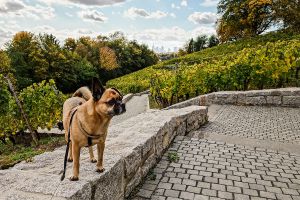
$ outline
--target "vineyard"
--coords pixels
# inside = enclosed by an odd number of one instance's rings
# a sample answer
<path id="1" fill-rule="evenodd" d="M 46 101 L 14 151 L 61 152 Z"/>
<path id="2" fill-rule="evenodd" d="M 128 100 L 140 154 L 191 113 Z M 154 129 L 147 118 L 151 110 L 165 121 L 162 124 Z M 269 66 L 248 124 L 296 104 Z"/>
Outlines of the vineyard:
<path id="1" fill-rule="evenodd" d="M 27 115 L 28 120 L 31 127 L 35 133 L 38 128 L 46 128 L 51 129 L 55 125 L 62 119 L 62 105 L 66 97 L 64 94 L 57 90 L 54 80 L 49 80 L 49 82 L 43 81 L 40 83 L 34 84 L 26 88 L 19 92 L 18 98 L 22 104 L 24 111 Z M 21 114 L 20 109 L 17 104 L 14 98 L 9 91 L 8 87 L 6 82 L 2 81 L 0 89 L 1 103 L 0 110 L 1 108 L 0 117 L 0 140 L 5 144 L 8 137 L 12 143 L 20 143 L 16 140 L 24 140 L 30 134 L 24 134 L 28 128 Z M 21 143 L 26 143 L 26 141 L 21 141 Z M 25 137 L 18 137 L 23 136 Z"/>
<path id="2" fill-rule="evenodd" d="M 156 102 L 161 107 L 165 107 L 201 94 L 218 91 L 227 90 L 241 90 L 273 88 L 292 86 L 300 86 L 300 35 L 292 35 L 281 33 L 270 33 L 265 35 L 250 39 L 246 39 L 221 45 L 198 52 L 164 62 L 158 64 L 108 82 L 108 85 L 113 85 L 121 90 L 125 93 L 134 92 L 139 92 L 150 88 L 150 91 Z"/>

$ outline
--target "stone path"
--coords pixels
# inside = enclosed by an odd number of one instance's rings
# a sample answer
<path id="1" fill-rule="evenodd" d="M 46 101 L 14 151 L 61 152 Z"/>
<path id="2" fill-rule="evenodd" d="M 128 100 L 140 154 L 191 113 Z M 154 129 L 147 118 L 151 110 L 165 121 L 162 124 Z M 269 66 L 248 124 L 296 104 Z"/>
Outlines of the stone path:
<path id="1" fill-rule="evenodd" d="M 164 155 L 151 174 L 149 174 L 143 185 L 139 187 L 131 199 L 160 199 L 164 200 L 179 199 L 235 199 L 239 200 L 254 199 L 274 199 L 293 200 L 300 199 L 300 109 L 293 108 L 269 107 L 218 106 L 214 105 L 209 108 L 210 122 L 199 130 L 186 137 L 177 137 L 171 147 Z M 179 156 L 178 162 L 170 162 L 168 157 L 175 154 Z"/>
<path id="2" fill-rule="evenodd" d="M 117 116 L 115 116 L 112 120 L 111 125 L 117 124 L 122 122 L 128 119 L 146 111 L 149 109 L 148 94 L 144 94 L 140 96 L 133 96 L 126 104 L 126 110 L 127 110 L 124 114 Z"/>

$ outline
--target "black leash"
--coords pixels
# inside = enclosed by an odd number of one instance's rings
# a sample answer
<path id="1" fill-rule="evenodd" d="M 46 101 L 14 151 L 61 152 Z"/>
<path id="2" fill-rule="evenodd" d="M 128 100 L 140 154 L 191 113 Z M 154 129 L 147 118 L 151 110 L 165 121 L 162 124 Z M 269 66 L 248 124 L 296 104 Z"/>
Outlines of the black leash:
<path id="1" fill-rule="evenodd" d="M 65 177 L 67 162 L 68 153 L 69 149 L 70 139 L 70 131 L 73 119 L 73 117 L 75 114 L 77 110 L 78 109 L 75 109 L 71 116 L 70 121 L 68 133 L 68 140 L 65 154 L 64 163 L 64 169 L 63 173 L 61 177 L 61 181 L 63 181 Z"/>

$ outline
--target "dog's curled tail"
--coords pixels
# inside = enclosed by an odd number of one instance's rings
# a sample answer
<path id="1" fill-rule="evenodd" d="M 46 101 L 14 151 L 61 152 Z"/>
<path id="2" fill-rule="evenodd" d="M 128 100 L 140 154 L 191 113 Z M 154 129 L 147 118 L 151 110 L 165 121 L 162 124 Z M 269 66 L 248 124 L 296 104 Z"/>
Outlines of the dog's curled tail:
<path id="1" fill-rule="evenodd" d="M 74 97 L 80 97 L 86 100 L 87 102 L 91 97 L 92 99 L 92 94 L 90 90 L 86 87 L 82 87 L 80 88 L 74 92 L 75 93 L 71 96 Z"/>

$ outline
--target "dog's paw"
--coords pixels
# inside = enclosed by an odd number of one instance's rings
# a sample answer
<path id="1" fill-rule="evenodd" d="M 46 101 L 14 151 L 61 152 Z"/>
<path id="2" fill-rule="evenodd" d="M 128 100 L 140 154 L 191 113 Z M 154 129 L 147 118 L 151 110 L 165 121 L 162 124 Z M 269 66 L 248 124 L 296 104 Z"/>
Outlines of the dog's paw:
<path id="1" fill-rule="evenodd" d="M 101 173 L 102 173 L 106 170 L 103 168 L 99 169 L 98 167 L 96 170 L 96 172 Z"/>
<path id="2" fill-rule="evenodd" d="M 75 176 L 71 176 L 69 179 L 71 180 L 69 181 L 78 181 L 79 179 L 79 178 Z"/>
<path id="3" fill-rule="evenodd" d="M 90 160 L 91 163 L 96 163 L 98 161 L 94 158 L 93 158 L 91 159 Z"/>
<path id="4" fill-rule="evenodd" d="M 67 161 L 69 162 L 73 162 L 73 159 L 72 158 L 68 158 Z"/>

